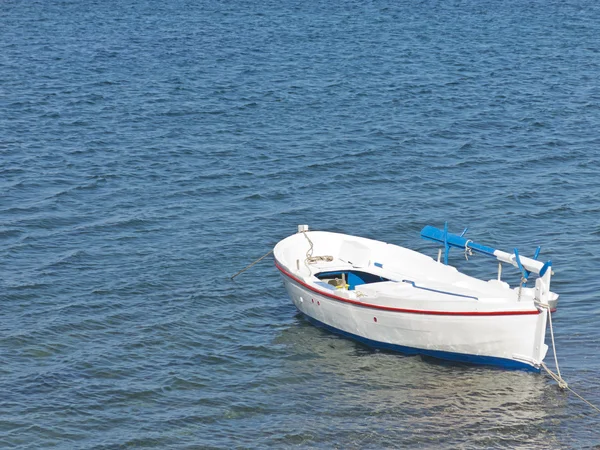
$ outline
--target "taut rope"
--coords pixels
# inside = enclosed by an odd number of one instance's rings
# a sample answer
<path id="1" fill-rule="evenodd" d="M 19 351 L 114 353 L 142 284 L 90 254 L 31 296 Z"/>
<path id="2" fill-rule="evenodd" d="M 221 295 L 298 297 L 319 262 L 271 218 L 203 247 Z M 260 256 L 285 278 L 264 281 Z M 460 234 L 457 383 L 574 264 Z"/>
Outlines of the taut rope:
<path id="1" fill-rule="evenodd" d="M 259 262 L 265 258 L 272 253 L 273 253 L 273 250 L 270 250 L 269 252 L 258 259 L 249 265 L 245 268 L 241 270 L 231 277 L 232 280 L 238 275 L 245 271 Z"/>
<path id="2" fill-rule="evenodd" d="M 599 408 L 584 398 L 579 394 L 572 389 L 562 377 L 560 373 L 560 369 L 558 363 L 555 344 L 552 321 L 550 309 L 549 305 L 541 305 L 541 307 L 547 310 L 549 323 L 550 327 L 552 346 L 557 373 L 555 373 L 547 367 L 547 366 L 542 360 L 541 365 L 543 367 L 550 377 L 554 379 L 558 384 L 559 388 L 568 390 L 592 408 L 598 412 L 600 412 L 600 408 Z"/>

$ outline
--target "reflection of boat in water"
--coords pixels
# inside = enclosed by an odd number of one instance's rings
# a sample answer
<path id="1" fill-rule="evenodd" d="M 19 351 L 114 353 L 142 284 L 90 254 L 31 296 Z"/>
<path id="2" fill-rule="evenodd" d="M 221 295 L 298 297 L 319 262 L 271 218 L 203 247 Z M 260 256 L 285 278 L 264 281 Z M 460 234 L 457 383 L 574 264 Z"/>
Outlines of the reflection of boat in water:
<path id="1" fill-rule="evenodd" d="M 277 355 L 277 381 L 270 380 L 268 394 L 279 396 L 289 412 L 288 425 L 294 434 L 306 434 L 317 439 L 336 439 L 337 445 L 346 448 L 423 448 L 427 449 L 508 447 L 518 449 L 569 448 L 568 442 L 560 442 L 562 432 L 551 430 L 560 422 L 563 428 L 567 413 L 568 397 L 559 394 L 546 378 L 520 371 L 491 370 L 486 367 L 455 364 L 429 358 L 405 357 L 388 352 L 375 351 L 310 325 L 301 314 L 293 314 L 275 334 L 270 342 Z M 324 441 L 311 441 L 316 447 Z"/>
<path id="2" fill-rule="evenodd" d="M 538 261 L 539 248 L 534 259 L 519 256 L 517 249 L 511 254 L 481 245 L 460 236 L 428 226 L 422 230 L 421 237 L 443 244 L 446 250 L 443 264 L 439 255 L 438 262 L 423 254 L 398 246 L 374 240 L 336 233 L 308 231 L 308 226 L 299 226 L 299 232 L 279 242 L 274 249 L 275 263 L 282 274 L 286 288 L 298 310 L 316 324 L 374 347 L 462 362 L 493 365 L 518 369 L 539 370 L 548 348 L 544 342 L 548 312 L 555 306 L 558 296 L 549 290 L 552 271 L 550 261 L 544 264 Z M 498 279 L 485 281 L 463 274 L 447 264 L 448 251 L 452 247 L 462 248 L 466 252 L 479 252 L 520 268 L 523 278 L 516 289 L 501 280 L 501 264 Z M 534 288 L 523 287 L 531 273 L 539 274 Z"/>

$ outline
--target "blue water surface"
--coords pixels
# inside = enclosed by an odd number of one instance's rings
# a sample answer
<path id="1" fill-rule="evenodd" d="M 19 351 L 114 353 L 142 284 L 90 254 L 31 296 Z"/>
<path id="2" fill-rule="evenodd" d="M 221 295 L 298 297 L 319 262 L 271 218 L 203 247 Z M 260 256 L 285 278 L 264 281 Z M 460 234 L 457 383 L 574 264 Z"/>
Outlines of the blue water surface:
<path id="1" fill-rule="evenodd" d="M 539 244 L 542 258 L 554 263 L 553 290 L 562 296 L 554 321 L 558 357 L 564 378 L 585 398 L 600 406 L 600 81 L 600 5 L 590 0 L 301 1 L 2 0 L 0 14 L 0 448 L 126 448 L 592 448 L 600 443 L 600 415 L 544 375 L 438 363 L 427 359 L 377 352 L 313 327 L 296 313 L 269 258 L 232 281 L 229 277 L 265 253 L 300 224 L 379 239 L 436 255 L 435 245 L 419 239 L 419 231 L 426 223 L 440 227 L 447 220 L 453 233 L 470 226 L 469 237 L 483 244 L 531 256 Z M 497 266 L 480 255 L 467 262 L 457 250 L 450 262 L 471 274 L 493 278 Z M 506 280 L 516 285 L 519 272 L 505 269 Z"/>

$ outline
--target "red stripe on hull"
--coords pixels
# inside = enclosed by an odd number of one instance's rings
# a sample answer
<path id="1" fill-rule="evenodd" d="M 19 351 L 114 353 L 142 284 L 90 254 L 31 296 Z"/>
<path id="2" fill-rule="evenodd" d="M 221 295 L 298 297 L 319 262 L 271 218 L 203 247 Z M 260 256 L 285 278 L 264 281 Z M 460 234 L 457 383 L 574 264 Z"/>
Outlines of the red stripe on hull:
<path id="1" fill-rule="evenodd" d="M 496 316 L 519 315 L 533 315 L 540 314 L 540 310 L 516 311 L 492 311 L 488 312 L 472 311 L 459 312 L 449 311 L 438 311 L 418 310 L 398 308 L 371 304 L 366 303 L 355 300 L 343 298 L 329 293 L 323 292 L 307 284 L 287 271 L 276 259 L 275 266 L 286 276 L 311 291 L 334 300 L 366 308 L 403 313 L 429 315 L 464 316 Z"/>

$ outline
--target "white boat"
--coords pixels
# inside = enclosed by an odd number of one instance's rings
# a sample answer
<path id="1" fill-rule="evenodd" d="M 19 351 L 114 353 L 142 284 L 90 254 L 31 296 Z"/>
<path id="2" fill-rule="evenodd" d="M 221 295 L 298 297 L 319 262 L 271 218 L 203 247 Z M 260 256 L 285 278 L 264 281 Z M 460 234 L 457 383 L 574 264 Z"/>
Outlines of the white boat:
<path id="1" fill-rule="evenodd" d="M 281 273 L 287 290 L 296 308 L 315 324 L 373 347 L 461 362 L 500 366 L 505 368 L 538 371 L 549 347 L 544 343 L 548 315 L 556 306 L 558 295 L 550 291 L 551 262 L 543 263 L 537 260 L 539 249 L 533 259 L 520 256 L 517 249 L 509 253 L 478 244 L 460 235 L 449 234 L 446 227 L 442 230 L 427 225 L 421 232 L 422 237 L 444 245 L 445 251 L 443 262 L 439 252 L 438 260 L 403 247 L 374 240 L 343 234 L 309 230 L 307 225 L 299 225 L 297 233 L 282 240 L 274 248 L 275 265 Z M 466 275 L 446 263 L 451 247 L 461 248 L 466 254 L 476 252 L 496 258 L 499 262 L 497 279 L 486 281 Z M 512 288 L 501 279 L 502 262 L 518 267 L 522 275 L 517 287 Z M 534 287 L 525 287 L 531 273 L 537 274 Z"/>

